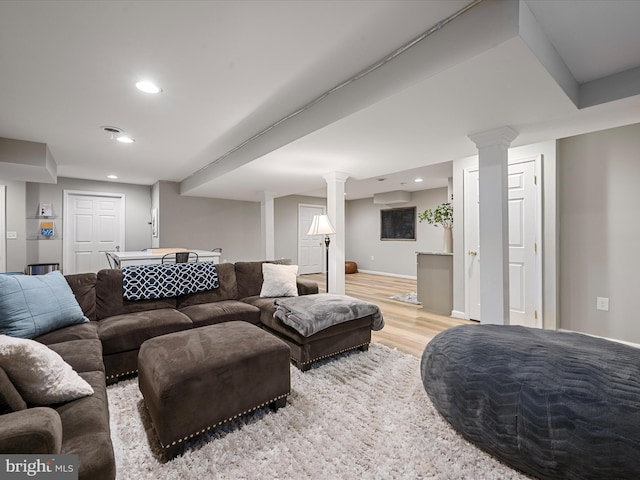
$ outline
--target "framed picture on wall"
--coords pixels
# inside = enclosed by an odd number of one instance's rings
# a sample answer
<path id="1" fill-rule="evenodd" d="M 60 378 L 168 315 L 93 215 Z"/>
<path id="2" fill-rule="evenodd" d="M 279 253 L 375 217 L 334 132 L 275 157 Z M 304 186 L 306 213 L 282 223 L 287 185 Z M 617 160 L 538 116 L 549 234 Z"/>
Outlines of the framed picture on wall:
<path id="1" fill-rule="evenodd" d="M 406 207 L 381 210 L 381 230 L 380 239 L 383 241 L 416 241 L 416 206 L 412 207 Z"/>
<path id="2" fill-rule="evenodd" d="M 152 212 L 151 219 L 152 233 L 152 237 L 158 237 L 158 208 L 153 208 L 151 214 Z"/>

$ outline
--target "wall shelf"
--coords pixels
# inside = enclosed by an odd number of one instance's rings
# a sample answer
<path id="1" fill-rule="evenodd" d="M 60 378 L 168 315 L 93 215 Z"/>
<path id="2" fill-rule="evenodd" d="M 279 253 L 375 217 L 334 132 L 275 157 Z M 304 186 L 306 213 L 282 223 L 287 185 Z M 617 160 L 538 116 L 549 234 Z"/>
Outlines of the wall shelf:
<path id="1" fill-rule="evenodd" d="M 60 239 L 61 237 L 57 234 L 55 234 L 50 236 L 46 236 L 39 234 L 35 233 L 35 234 L 32 233 L 27 236 L 27 240 L 49 240 Z"/>

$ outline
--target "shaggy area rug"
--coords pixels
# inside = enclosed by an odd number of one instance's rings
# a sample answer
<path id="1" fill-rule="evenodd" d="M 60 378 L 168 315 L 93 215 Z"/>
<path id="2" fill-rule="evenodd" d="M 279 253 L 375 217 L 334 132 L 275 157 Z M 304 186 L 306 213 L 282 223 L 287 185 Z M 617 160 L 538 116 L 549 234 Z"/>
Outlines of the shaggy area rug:
<path id="1" fill-rule="evenodd" d="M 417 299 L 417 293 L 415 292 L 410 292 L 404 294 L 388 297 L 391 298 L 391 299 L 407 303 L 416 304 L 414 305 L 419 305 L 423 304 Z"/>
<path id="2" fill-rule="evenodd" d="M 304 374 L 292 366 L 292 390 L 285 407 L 276 412 L 264 408 L 215 430 L 207 436 L 189 444 L 185 454 L 165 463 L 159 455 L 160 448 L 135 379 L 123 381 L 108 388 L 112 435 L 119 479 L 359 479 L 516 479 L 529 478 L 504 465 L 467 442 L 435 411 L 422 386 L 418 358 L 373 343 L 368 352 L 351 352 L 319 363 Z"/>

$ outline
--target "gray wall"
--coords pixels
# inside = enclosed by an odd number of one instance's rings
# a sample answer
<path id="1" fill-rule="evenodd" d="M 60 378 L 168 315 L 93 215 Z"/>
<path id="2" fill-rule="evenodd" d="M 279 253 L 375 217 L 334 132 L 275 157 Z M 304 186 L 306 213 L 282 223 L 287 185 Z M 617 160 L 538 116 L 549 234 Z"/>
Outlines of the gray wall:
<path id="1" fill-rule="evenodd" d="M 262 255 L 261 238 L 261 222 L 260 203 L 252 202 L 180 196 L 178 183 L 161 181 L 158 186 L 159 192 L 158 200 L 159 210 L 159 247 L 181 247 L 208 250 L 218 247 L 223 249 L 221 260 L 231 262 L 260 260 Z"/>
<path id="2" fill-rule="evenodd" d="M 291 259 L 293 263 L 298 264 L 298 208 L 300 204 L 315 205 L 326 206 L 326 199 L 322 198 L 305 196 L 292 195 L 274 199 L 275 255 L 276 258 L 286 258 Z"/>
<path id="3" fill-rule="evenodd" d="M 640 306 L 640 297 L 637 286 L 640 258 L 637 254 L 638 239 L 640 235 L 640 124 L 637 124 L 559 140 L 558 144 L 559 208 L 560 234 L 560 328 L 584 332 L 640 344 L 640 323 L 636 321 Z M 596 310 L 596 296 L 610 297 L 610 308 L 608 312 Z"/>
<path id="4" fill-rule="evenodd" d="M 113 192 L 124 193 L 126 197 L 126 249 L 139 249 L 148 245 L 150 234 L 149 224 L 150 187 L 117 183 L 89 181 L 59 177 L 57 184 L 49 184 L 15 181 L 5 181 L 0 179 L 0 183 L 7 185 L 7 232 L 17 232 L 17 239 L 7 239 L 7 271 L 24 271 L 27 265 L 33 263 L 50 263 L 62 261 L 62 247 L 63 209 L 62 202 L 64 189 L 98 192 Z M 58 233 L 57 239 L 47 240 L 28 240 L 30 235 L 38 232 L 39 220 L 35 218 L 40 201 L 53 204 L 55 226 Z"/>
<path id="5" fill-rule="evenodd" d="M 139 250 L 150 246 L 150 224 L 151 188 L 147 186 L 108 182 L 93 181 L 59 177 L 56 184 L 32 183 L 27 181 L 25 195 L 23 201 L 26 211 L 26 236 L 36 233 L 39 223 L 39 219 L 34 219 L 40 202 L 51 203 L 53 208 L 55 227 L 57 231 L 57 238 L 49 240 L 26 240 L 26 260 L 23 264 L 62 262 L 63 204 L 63 190 L 69 190 L 91 192 L 106 192 L 123 193 L 125 197 L 125 213 L 126 217 L 125 250 Z"/>
<path id="6" fill-rule="evenodd" d="M 429 251 L 442 252 L 443 231 L 441 227 L 435 227 L 426 223 L 417 222 L 416 233 L 416 241 L 380 241 L 380 210 L 396 207 L 416 206 L 418 214 L 428 208 L 434 208 L 439 204 L 447 201 L 447 188 L 434 189 L 412 192 L 411 202 L 403 204 L 390 206 L 374 204 L 372 198 L 348 201 L 346 205 L 346 230 L 345 234 L 346 248 L 345 255 L 347 260 L 357 262 L 359 270 L 379 272 L 404 276 L 416 277 L 416 251 Z"/>
<path id="7" fill-rule="evenodd" d="M 26 182 L 5 180 L 0 179 L 0 184 L 6 185 L 6 232 L 16 232 L 18 238 L 14 239 L 7 239 L 6 244 L 7 248 L 6 255 L 7 263 L 6 267 L 7 271 L 24 271 L 27 264 L 26 225 L 25 194 L 26 186 Z"/>

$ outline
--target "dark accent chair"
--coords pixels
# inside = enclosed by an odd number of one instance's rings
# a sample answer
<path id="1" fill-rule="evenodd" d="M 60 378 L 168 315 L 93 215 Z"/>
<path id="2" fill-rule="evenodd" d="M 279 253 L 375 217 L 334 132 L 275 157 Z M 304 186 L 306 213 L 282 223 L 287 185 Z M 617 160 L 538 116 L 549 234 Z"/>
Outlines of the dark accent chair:
<path id="1" fill-rule="evenodd" d="M 161 263 L 165 264 L 165 259 L 174 258 L 176 263 L 186 263 L 192 261 L 197 264 L 199 257 L 196 252 L 186 251 L 188 252 L 182 252 L 170 253 L 163 255 Z"/>

